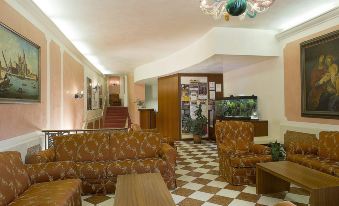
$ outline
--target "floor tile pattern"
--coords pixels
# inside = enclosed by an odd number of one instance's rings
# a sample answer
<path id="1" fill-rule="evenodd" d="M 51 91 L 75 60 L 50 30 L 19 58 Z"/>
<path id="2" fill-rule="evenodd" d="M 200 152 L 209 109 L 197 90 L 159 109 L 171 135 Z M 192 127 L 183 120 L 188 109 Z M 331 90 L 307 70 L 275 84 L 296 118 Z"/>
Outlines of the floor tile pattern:
<path id="1" fill-rule="evenodd" d="M 278 202 L 285 200 L 290 201 L 299 206 L 304 206 L 309 204 L 309 193 L 306 191 L 298 187 L 293 185 L 289 192 L 278 193 L 267 195 L 257 195 L 255 185 L 247 186 L 234 186 L 227 183 L 223 178 L 218 175 L 218 160 L 216 144 L 208 141 L 204 141 L 203 144 L 194 144 L 191 142 L 183 142 L 176 142 L 176 145 L 178 154 L 176 170 L 177 182 L 177 188 L 171 192 L 176 205 L 181 206 L 271 206 Z M 114 201 L 114 195 L 109 195 L 105 196 L 83 196 L 83 206 L 90 206 L 94 205 L 101 206 L 112 206 Z"/>

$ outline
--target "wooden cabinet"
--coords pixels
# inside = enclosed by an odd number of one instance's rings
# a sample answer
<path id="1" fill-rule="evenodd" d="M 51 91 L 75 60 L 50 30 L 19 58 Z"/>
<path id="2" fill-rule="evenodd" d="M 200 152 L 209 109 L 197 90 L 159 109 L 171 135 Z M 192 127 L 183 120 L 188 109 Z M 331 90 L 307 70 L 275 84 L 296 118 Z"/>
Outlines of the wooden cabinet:
<path id="1" fill-rule="evenodd" d="M 234 119 L 235 120 L 233 121 L 238 121 L 251 122 L 254 126 L 254 137 L 261 137 L 268 136 L 268 121 L 266 120 L 240 120 Z M 222 120 L 220 118 L 219 121 L 232 121 L 233 119 Z"/>
<path id="2" fill-rule="evenodd" d="M 152 129 L 156 128 L 156 111 L 155 113 L 154 109 L 139 109 L 140 115 L 140 125 L 141 129 Z"/>

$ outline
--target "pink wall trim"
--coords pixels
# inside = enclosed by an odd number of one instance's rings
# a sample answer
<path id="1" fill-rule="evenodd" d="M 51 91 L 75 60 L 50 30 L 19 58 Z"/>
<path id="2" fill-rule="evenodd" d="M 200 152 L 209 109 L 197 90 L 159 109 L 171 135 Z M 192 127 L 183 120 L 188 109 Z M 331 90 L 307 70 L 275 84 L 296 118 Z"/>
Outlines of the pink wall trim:
<path id="1" fill-rule="evenodd" d="M 84 115 L 84 98 L 78 99 L 74 98 L 75 93 L 79 92 L 84 90 L 84 69 L 82 65 L 71 57 L 67 52 L 64 52 L 63 57 L 63 61 L 64 65 L 63 70 L 63 109 L 63 129 L 80 129 L 82 126 Z"/>
<path id="2" fill-rule="evenodd" d="M 140 115 L 137 106 L 135 102 L 138 99 L 145 100 L 145 85 L 143 84 L 138 84 L 134 83 L 134 75 L 131 73 L 129 73 L 128 76 L 128 109 L 131 120 L 131 122 L 136 124 L 140 124 Z"/>
<path id="3" fill-rule="evenodd" d="M 46 67 L 47 67 L 46 54 L 47 42 L 44 34 L 31 23 L 3 1 L 0 1 L 0 22 L 2 22 L 14 30 L 32 41 L 41 47 L 41 55 L 40 59 L 41 71 L 41 103 L 23 104 L 0 104 L 0 140 L 8 139 L 12 137 L 21 135 L 43 129 L 46 127 L 46 88 L 47 84 L 46 82 L 47 78 Z"/>
<path id="4" fill-rule="evenodd" d="M 50 70 L 51 68 L 50 75 L 51 75 L 50 80 L 50 85 L 51 83 L 50 90 L 51 112 L 51 125 L 50 129 L 60 129 L 62 128 L 61 123 L 61 54 L 59 45 L 57 44 L 53 41 L 51 41 L 50 46 L 50 64 L 51 62 Z"/>
<path id="5" fill-rule="evenodd" d="M 300 63 L 300 43 L 302 42 L 316 37 L 330 32 L 339 29 L 339 25 L 331 28 L 314 34 L 298 40 L 288 43 L 284 49 L 284 73 L 285 107 L 285 113 L 287 120 L 291 121 L 304 122 L 316 123 L 327 124 L 331 124 L 335 125 L 339 124 L 339 120 L 327 119 L 313 118 L 309 118 L 301 117 L 301 86 Z"/>

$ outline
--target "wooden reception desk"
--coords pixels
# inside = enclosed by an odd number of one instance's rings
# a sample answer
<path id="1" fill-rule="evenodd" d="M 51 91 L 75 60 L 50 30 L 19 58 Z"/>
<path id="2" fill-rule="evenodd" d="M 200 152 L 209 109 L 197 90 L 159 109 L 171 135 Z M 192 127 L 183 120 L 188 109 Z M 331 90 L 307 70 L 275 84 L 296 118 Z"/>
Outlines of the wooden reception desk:
<path id="1" fill-rule="evenodd" d="M 156 111 L 155 113 L 154 109 L 139 109 L 140 115 L 140 125 L 141 129 L 152 129 L 156 128 Z"/>

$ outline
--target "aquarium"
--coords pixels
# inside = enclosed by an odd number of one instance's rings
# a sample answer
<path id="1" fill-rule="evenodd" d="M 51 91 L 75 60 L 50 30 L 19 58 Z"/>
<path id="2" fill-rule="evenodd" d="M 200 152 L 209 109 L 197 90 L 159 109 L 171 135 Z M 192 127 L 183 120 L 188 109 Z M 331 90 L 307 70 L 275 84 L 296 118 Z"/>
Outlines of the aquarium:
<path id="1" fill-rule="evenodd" d="M 230 96 L 232 97 L 227 97 L 221 100 L 216 100 L 215 102 L 216 118 L 219 119 L 258 119 L 257 110 L 257 96 Z"/>

